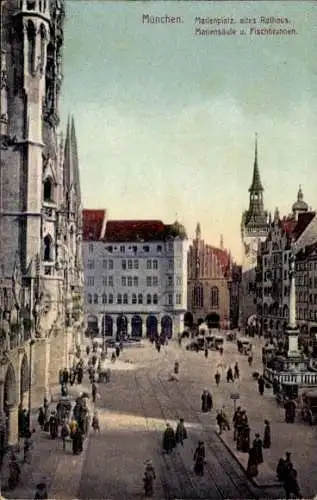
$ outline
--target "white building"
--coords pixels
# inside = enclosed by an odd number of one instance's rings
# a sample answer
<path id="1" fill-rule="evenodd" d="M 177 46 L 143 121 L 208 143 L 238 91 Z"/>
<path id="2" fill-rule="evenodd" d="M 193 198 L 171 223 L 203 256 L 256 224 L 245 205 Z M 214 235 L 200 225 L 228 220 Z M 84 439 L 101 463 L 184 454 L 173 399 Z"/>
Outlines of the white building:
<path id="1" fill-rule="evenodd" d="M 118 334 L 125 333 L 134 337 L 148 336 L 163 333 L 169 337 L 183 330 L 185 313 L 187 308 L 187 239 L 184 227 L 176 222 L 170 226 L 156 220 L 107 220 L 107 210 L 83 210 L 83 251 L 85 282 L 85 311 L 86 329 L 91 332 L 97 332 L 102 335 L 114 337 Z"/>

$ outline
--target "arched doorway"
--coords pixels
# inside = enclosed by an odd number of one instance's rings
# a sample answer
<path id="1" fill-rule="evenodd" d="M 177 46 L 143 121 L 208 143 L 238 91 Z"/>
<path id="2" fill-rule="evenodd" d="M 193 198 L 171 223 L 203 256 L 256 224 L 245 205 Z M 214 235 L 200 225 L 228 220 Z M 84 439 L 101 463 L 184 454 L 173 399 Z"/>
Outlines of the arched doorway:
<path id="1" fill-rule="evenodd" d="M 113 320 L 111 316 L 106 314 L 106 315 L 103 316 L 102 323 L 102 335 L 105 336 L 112 336 L 113 334 Z"/>
<path id="2" fill-rule="evenodd" d="M 87 331 L 88 335 L 97 335 L 98 333 L 98 320 L 97 316 L 91 315 L 89 315 L 87 319 Z"/>
<path id="3" fill-rule="evenodd" d="M 158 322 L 157 318 L 153 315 L 149 315 L 147 318 L 146 323 L 146 333 L 147 337 L 153 338 L 157 336 L 158 332 Z"/>
<path id="4" fill-rule="evenodd" d="M 4 382 L 4 397 L 3 401 L 4 405 L 5 421 L 5 445 L 10 444 L 10 437 L 14 439 L 16 437 L 11 435 L 11 414 L 10 410 L 17 402 L 17 389 L 16 378 L 15 374 L 14 369 L 11 363 L 10 363 L 7 369 Z"/>
<path id="5" fill-rule="evenodd" d="M 116 338 L 118 341 L 122 339 L 126 336 L 127 332 L 127 320 L 126 316 L 122 315 L 121 315 L 117 317 L 117 327 Z"/>
<path id="6" fill-rule="evenodd" d="M 186 312 L 184 316 L 184 326 L 188 328 L 192 328 L 194 323 L 193 314 L 189 312 Z"/>
<path id="7" fill-rule="evenodd" d="M 20 368 L 20 405 L 21 403 L 23 408 L 25 408 L 26 407 L 28 402 L 29 380 L 29 367 L 28 360 L 26 354 L 24 354 L 22 360 Z"/>
<path id="8" fill-rule="evenodd" d="M 142 337 L 142 320 L 141 316 L 137 315 L 136 315 L 132 317 L 131 326 L 131 333 L 132 337 L 136 337 L 138 338 Z"/>
<path id="9" fill-rule="evenodd" d="M 161 332 L 162 336 L 169 338 L 171 338 L 173 333 L 173 322 L 171 317 L 169 316 L 163 316 L 161 320 Z"/>
<path id="10" fill-rule="evenodd" d="M 206 316 L 205 320 L 208 326 L 208 328 L 220 328 L 220 317 L 218 313 L 212 312 Z"/>

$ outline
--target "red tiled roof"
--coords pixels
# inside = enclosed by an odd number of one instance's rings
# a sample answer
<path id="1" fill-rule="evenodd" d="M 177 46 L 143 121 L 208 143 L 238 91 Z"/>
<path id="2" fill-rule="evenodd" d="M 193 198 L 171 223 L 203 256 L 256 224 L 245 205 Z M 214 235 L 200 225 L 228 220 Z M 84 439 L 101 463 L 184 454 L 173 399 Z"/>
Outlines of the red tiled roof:
<path id="1" fill-rule="evenodd" d="M 291 235 L 296 225 L 296 222 L 294 218 L 293 217 L 289 218 L 284 217 L 281 221 L 281 224 L 282 230 Z"/>
<path id="2" fill-rule="evenodd" d="M 115 242 L 152 241 L 163 241 L 166 237 L 167 230 L 169 226 L 164 225 L 162 221 L 156 220 L 111 220 L 107 222 L 105 234 L 103 239 L 104 241 Z"/>
<path id="3" fill-rule="evenodd" d="M 209 246 L 214 254 L 216 255 L 218 261 L 224 270 L 226 270 L 232 263 L 232 259 L 230 255 L 227 251 L 228 250 L 217 248 L 218 247 Z"/>
<path id="4" fill-rule="evenodd" d="M 83 209 L 83 241 L 97 241 L 100 239 L 103 225 L 106 214 L 106 209 L 96 209 L 98 210 L 90 209 Z"/>
<path id="5" fill-rule="evenodd" d="M 298 239 L 312 220 L 316 214 L 315 212 L 304 212 L 306 213 L 301 213 L 298 215 L 298 219 L 296 225 L 293 230 L 293 235 L 296 241 Z"/>

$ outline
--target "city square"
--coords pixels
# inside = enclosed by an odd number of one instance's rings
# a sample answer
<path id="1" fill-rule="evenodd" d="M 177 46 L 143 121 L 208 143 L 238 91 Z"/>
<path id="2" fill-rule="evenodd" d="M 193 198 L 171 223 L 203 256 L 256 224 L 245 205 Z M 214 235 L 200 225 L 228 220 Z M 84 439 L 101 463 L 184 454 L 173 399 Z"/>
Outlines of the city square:
<path id="1" fill-rule="evenodd" d="M 312 2 L 278 2 L 284 11 L 278 13 L 271 2 L 139 2 L 48 0 L 1 0 L 0 230 L 0 498 L 71 499 L 123 499 L 151 497 L 159 499 L 315 498 L 317 493 L 316 436 L 317 410 L 317 308 L 316 115 L 316 5 Z M 207 27 L 197 34 L 197 23 Z"/>

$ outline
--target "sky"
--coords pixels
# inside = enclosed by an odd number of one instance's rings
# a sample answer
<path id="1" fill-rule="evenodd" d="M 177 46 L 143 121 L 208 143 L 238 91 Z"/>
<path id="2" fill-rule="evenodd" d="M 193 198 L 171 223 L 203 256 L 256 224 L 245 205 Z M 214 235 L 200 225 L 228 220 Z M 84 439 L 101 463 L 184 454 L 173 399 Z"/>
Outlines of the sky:
<path id="1" fill-rule="evenodd" d="M 264 191 L 265 209 L 273 212 L 278 205 L 281 215 L 288 215 L 301 183 L 305 200 L 313 209 L 317 208 L 316 192 L 317 180 L 317 57 L 317 4 L 309 1 L 207 2 L 146 1 L 140 2 L 67 0 L 64 48 L 64 78 L 62 96 L 62 127 L 66 124 L 68 112 L 74 114 L 79 149 L 82 195 L 85 208 L 107 208 L 111 219 L 158 219 L 170 224 L 177 218 L 186 228 L 189 239 L 194 236 L 196 224 L 200 220 L 203 239 L 209 244 L 218 246 L 223 233 L 224 244 L 239 261 L 241 257 L 240 225 L 242 212 L 248 207 L 254 157 L 254 137 L 258 133 L 258 160 Z M 250 28 L 295 28 L 296 35 L 250 35 Z M 143 14 L 153 16 L 180 16 L 182 23 L 150 24 L 141 22 Z M 207 29 L 237 29 L 237 35 L 195 35 L 195 28 Z M 195 17 L 232 18 L 236 24 L 195 24 Z M 260 22 L 261 16 L 287 18 L 288 24 L 266 24 Z M 256 18 L 256 23 L 241 24 L 241 18 Z M 240 29 L 245 29 L 246 35 L 240 35 Z"/>

